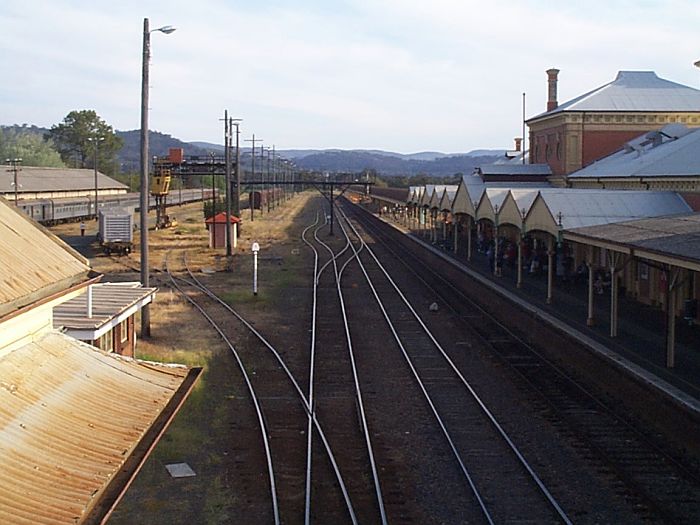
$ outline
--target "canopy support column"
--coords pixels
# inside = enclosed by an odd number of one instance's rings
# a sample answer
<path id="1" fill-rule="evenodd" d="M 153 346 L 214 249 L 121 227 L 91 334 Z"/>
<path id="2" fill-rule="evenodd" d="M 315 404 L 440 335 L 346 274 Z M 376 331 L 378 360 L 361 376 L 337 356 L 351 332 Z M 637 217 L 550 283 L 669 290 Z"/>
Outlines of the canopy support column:
<path id="1" fill-rule="evenodd" d="M 666 366 L 669 368 L 675 368 L 675 352 L 676 298 L 680 269 L 677 268 L 673 269 L 669 268 L 667 281 L 668 285 L 667 298 L 667 331 L 666 354 Z"/>
<path id="2" fill-rule="evenodd" d="M 522 232 L 518 232 L 518 240 L 517 263 L 517 277 L 516 288 L 522 288 L 522 251 L 523 239 Z"/>
<path id="3" fill-rule="evenodd" d="M 611 292 L 610 313 L 610 337 L 618 337 L 618 322 L 619 318 L 618 311 L 618 304 L 619 300 L 618 293 L 618 283 L 616 274 L 616 270 L 620 258 L 620 254 L 616 252 L 608 252 L 608 259 L 611 282 L 610 288 Z"/>
<path id="4" fill-rule="evenodd" d="M 498 225 L 494 223 L 494 231 L 493 229 L 494 234 L 493 239 L 494 246 L 493 255 L 494 253 L 493 262 L 493 267 L 492 271 L 495 276 L 500 276 L 500 268 L 498 262 L 499 258 L 498 247 Z"/>
<path id="5" fill-rule="evenodd" d="M 458 253 L 458 240 L 459 236 L 458 234 L 460 221 L 457 220 L 456 215 L 453 215 L 454 240 L 453 243 L 453 253 L 456 254 Z"/>
<path id="6" fill-rule="evenodd" d="M 467 261 L 471 261 L 472 253 L 472 236 L 473 218 L 470 216 L 468 216 L 467 237 Z"/>
<path id="7" fill-rule="evenodd" d="M 587 322 L 586 322 L 589 327 L 594 325 L 594 309 L 593 304 L 594 296 L 593 265 L 593 247 L 588 245 L 587 249 L 586 264 L 588 271 L 588 311 Z"/>
<path id="8" fill-rule="evenodd" d="M 447 214 L 443 212 L 442 223 L 442 240 L 444 243 L 447 239 Z"/>
<path id="9" fill-rule="evenodd" d="M 553 267 L 554 251 L 553 238 L 551 235 L 548 239 L 548 248 L 547 252 L 548 262 L 547 287 L 547 293 L 546 304 L 552 304 L 553 276 Z"/>

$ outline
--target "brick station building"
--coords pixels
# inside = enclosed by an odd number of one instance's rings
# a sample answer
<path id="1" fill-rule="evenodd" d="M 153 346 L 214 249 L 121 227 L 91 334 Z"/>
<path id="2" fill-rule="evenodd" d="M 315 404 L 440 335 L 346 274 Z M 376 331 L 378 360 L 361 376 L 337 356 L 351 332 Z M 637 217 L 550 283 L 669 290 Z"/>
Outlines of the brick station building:
<path id="1" fill-rule="evenodd" d="M 530 148 L 529 163 L 548 163 L 554 176 L 550 179 L 554 185 L 565 185 L 564 176 L 580 169 L 622 148 L 625 143 L 649 131 L 656 130 L 674 122 L 691 128 L 700 127 L 700 90 L 695 89 L 660 78 L 653 71 L 620 71 L 613 81 L 559 105 L 557 98 L 558 69 L 547 70 L 548 77 L 548 99 L 546 112 L 528 119 Z"/>

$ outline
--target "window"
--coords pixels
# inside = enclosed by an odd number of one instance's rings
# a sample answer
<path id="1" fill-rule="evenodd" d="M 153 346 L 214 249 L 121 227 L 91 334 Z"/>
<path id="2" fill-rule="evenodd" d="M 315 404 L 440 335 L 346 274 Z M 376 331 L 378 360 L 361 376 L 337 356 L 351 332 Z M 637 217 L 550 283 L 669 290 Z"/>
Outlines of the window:
<path id="1" fill-rule="evenodd" d="M 120 330 L 120 342 L 123 343 L 127 341 L 128 339 L 128 318 L 123 321 L 119 324 Z"/>
<path id="2" fill-rule="evenodd" d="M 647 264 L 640 262 L 638 266 L 639 272 L 639 279 L 642 280 L 648 280 L 649 278 L 649 268 Z"/>
<path id="3" fill-rule="evenodd" d="M 101 336 L 100 338 L 98 347 L 104 351 L 110 352 L 113 351 L 113 331 L 109 331 Z"/>

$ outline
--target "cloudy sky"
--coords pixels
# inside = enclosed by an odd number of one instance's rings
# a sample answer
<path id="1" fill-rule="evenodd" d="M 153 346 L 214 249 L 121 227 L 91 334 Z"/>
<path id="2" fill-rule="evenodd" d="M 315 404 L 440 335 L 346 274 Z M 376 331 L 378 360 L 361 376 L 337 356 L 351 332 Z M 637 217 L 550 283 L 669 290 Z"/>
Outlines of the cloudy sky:
<path id="1" fill-rule="evenodd" d="M 700 89 L 700 70 L 691 65 L 700 58 L 700 3 L 696 0 L 605 0 L 601 1 L 497 0 L 188 0 L 2 0 L 0 7 L 0 53 L 4 79 L 0 85 L 0 124 L 28 123 L 47 127 L 57 123 L 72 109 L 95 109 L 106 122 L 123 131 L 140 127 L 140 81 L 143 18 L 148 16 L 152 28 L 173 24 L 178 30 L 172 34 L 152 33 L 150 127 L 186 141 L 221 142 L 223 109 L 243 119 L 242 132 L 246 139 L 253 133 L 278 149 L 305 148 L 383 149 L 406 153 L 422 151 L 462 152 L 483 148 L 508 148 L 521 133 L 522 93 L 526 92 L 526 116 L 542 113 L 546 104 L 546 68 L 560 68 L 559 99 L 560 103 L 614 79 L 618 70 L 652 70 L 666 79 Z"/>

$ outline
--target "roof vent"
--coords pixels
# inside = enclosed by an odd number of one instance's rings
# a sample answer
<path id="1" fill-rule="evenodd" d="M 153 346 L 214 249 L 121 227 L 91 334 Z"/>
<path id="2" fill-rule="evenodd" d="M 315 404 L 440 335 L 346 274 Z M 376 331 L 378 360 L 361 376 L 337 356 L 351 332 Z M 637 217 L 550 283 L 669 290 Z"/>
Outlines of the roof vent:
<path id="1" fill-rule="evenodd" d="M 664 136 L 668 136 L 659 131 L 651 131 L 644 136 L 648 140 L 647 144 L 651 144 L 652 147 L 657 147 L 661 145 L 663 141 Z"/>

